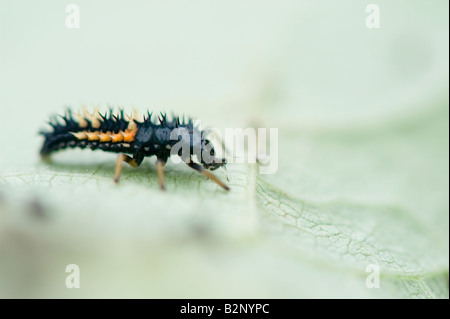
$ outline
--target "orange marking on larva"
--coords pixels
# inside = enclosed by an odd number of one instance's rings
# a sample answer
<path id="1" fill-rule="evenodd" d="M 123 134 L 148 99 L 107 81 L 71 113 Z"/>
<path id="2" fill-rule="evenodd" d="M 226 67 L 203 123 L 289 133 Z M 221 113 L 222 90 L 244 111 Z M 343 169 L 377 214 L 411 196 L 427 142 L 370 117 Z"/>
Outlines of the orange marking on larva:
<path id="1" fill-rule="evenodd" d="M 123 132 L 124 138 L 124 142 L 133 142 L 135 138 L 136 131 L 129 131 L 128 133 L 128 129 L 124 134 Z"/>
<path id="2" fill-rule="evenodd" d="M 91 123 L 91 127 L 94 128 L 99 128 L 101 125 L 101 123 L 98 118 L 97 115 L 98 112 L 96 111 L 92 114 L 89 112 L 84 108 L 83 109 L 83 115 L 85 119 L 85 121 L 87 120 Z"/>
<path id="3" fill-rule="evenodd" d="M 93 128 L 99 128 L 101 126 L 101 122 L 99 120 L 95 115 L 91 115 L 90 117 L 91 125 Z"/>
<path id="4" fill-rule="evenodd" d="M 97 132 L 86 132 L 87 136 L 89 141 L 92 141 L 99 140 L 99 133 Z"/>
<path id="5" fill-rule="evenodd" d="M 99 137 L 100 142 L 110 142 L 112 138 L 111 137 L 109 134 L 101 133 L 100 132 Z"/>
<path id="6" fill-rule="evenodd" d="M 75 117 L 77 118 L 79 127 L 83 128 L 87 127 L 88 124 L 85 118 L 80 115 L 81 114 L 77 113 L 73 115 L 77 116 Z"/>
<path id="7" fill-rule="evenodd" d="M 73 135 L 79 140 L 87 139 L 88 137 L 88 136 L 85 132 L 81 132 L 75 133 L 71 132 L 69 133 Z"/>
<path id="8" fill-rule="evenodd" d="M 137 126 L 134 120 L 135 119 L 130 119 L 130 121 L 128 125 L 127 130 L 133 130 L 137 129 Z"/>
<path id="9" fill-rule="evenodd" d="M 113 143 L 122 142 L 124 138 L 123 134 L 122 133 L 122 132 L 117 133 L 119 134 L 115 134 L 111 135 L 112 141 Z"/>
<path id="10" fill-rule="evenodd" d="M 126 117 L 129 122 L 127 129 L 128 130 L 133 130 L 137 129 L 137 126 L 135 120 L 137 120 L 137 112 L 138 111 L 134 110 L 133 111 L 130 115 L 126 115 Z"/>

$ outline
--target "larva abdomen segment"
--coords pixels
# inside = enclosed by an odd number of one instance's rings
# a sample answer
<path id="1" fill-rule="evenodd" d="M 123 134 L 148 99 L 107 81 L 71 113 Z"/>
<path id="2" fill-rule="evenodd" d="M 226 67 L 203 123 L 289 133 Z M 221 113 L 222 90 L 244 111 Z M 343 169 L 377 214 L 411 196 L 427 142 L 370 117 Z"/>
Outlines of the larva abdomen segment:
<path id="1" fill-rule="evenodd" d="M 47 133 L 47 135 L 45 135 L 45 140 L 40 152 L 43 156 L 51 153 L 58 150 L 64 149 L 70 147 L 77 147 L 78 145 L 76 138 L 72 135 L 68 133 L 59 134 L 55 135 L 56 134 Z"/>
<path id="2" fill-rule="evenodd" d="M 130 153 L 133 147 L 133 144 L 137 130 L 137 126 L 134 117 L 128 116 L 129 121 L 124 119 L 124 115 L 122 110 L 116 117 L 110 113 L 109 117 L 97 113 L 95 115 L 85 112 L 84 116 L 79 115 L 75 115 L 69 110 L 65 116 L 61 117 L 65 123 L 60 123 L 55 119 L 50 124 L 55 129 L 51 132 L 40 132 L 46 137 L 41 151 L 41 155 L 48 155 L 53 152 L 67 148 L 80 148 L 82 149 L 89 148 L 93 150 L 98 149 L 111 152 L 123 152 Z"/>
<path id="3" fill-rule="evenodd" d="M 133 145 L 130 143 L 113 143 L 96 141 L 84 140 L 78 140 L 74 138 L 70 139 L 58 138 L 44 144 L 41 150 L 41 155 L 45 156 L 57 151 L 69 148 L 75 148 L 96 150 L 99 149 L 103 151 L 119 153 L 133 153 Z"/>

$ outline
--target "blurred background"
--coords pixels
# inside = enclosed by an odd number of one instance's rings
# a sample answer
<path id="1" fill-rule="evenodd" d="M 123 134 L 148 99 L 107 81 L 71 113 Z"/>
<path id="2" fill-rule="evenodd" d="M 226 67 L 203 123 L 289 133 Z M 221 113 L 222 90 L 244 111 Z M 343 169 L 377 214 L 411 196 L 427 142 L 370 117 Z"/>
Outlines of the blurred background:
<path id="1" fill-rule="evenodd" d="M 175 1 L 12 1 L 0 0 L 0 297 L 276 298 L 345 297 L 376 298 L 448 298 L 449 202 L 448 1 L 378 1 L 380 28 L 367 28 L 369 2 L 359 1 Z M 169 164 L 166 169 L 167 192 L 159 192 L 153 158 L 136 169 L 125 167 L 120 186 L 112 183 L 115 155 L 75 150 L 55 154 L 52 164 L 41 162 L 38 153 L 43 139 L 37 135 L 51 114 L 63 112 L 67 105 L 75 108 L 99 106 L 105 110 L 110 106 L 188 114 L 202 120 L 202 126 L 278 128 L 278 171 L 271 175 L 259 175 L 255 164 L 228 164 L 231 192 L 227 193 L 182 165 Z M 66 288 L 67 264 L 77 264 L 80 269 L 80 288 Z M 380 288 L 367 288 L 368 264 L 380 267 Z M 79 7 L 79 28 L 66 27 L 69 3 Z M 217 171 L 220 178 L 225 179 L 224 171 Z"/>

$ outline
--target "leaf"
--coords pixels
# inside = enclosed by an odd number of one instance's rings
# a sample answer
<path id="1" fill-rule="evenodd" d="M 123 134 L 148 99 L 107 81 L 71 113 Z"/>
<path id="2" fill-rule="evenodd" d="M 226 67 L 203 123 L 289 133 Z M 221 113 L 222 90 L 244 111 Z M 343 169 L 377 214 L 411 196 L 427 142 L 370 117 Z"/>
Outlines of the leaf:
<path id="1" fill-rule="evenodd" d="M 419 138 L 434 130 L 438 133 L 445 124 L 441 112 L 435 112 L 424 129 L 416 117 L 406 131 L 387 130 L 379 137 L 375 128 L 371 133 L 360 129 L 360 140 L 350 143 L 345 135 L 328 138 L 318 135 L 307 142 L 315 151 L 301 154 L 303 150 L 291 148 L 287 153 L 293 157 L 280 158 L 280 172 L 271 176 L 259 175 L 257 165 L 229 164 L 231 193 L 226 193 L 200 175 L 184 166 L 169 164 L 166 170 L 167 193 L 159 191 L 153 162 L 136 169 L 126 168 L 120 185 L 116 186 L 112 181 L 113 162 L 108 154 L 75 151 L 57 154 L 50 165 L 42 163 L 30 168 L 2 173 L 1 177 L 2 273 L 2 296 L 167 297 L 396 297 L 448 298 L 448 252 L 445 240 L 445 232 L 403 203 L 412 190 L 403 189 L 405 196 L 397 201 L 367 199 L 366 190 L 385 189 L 384 170 L 376 172 L 378 179 L 370 173 L 357 174 L 358 178 L 369 178 L 372 184 L 366 188 L 336 188 L 335 197 L 330 199 L 330 193 L 318 194 L 345 176 L 349 182 L 356 176 L 348 175 L 347 164 L 340 164 L 334 175 L 320 174 L 320 167 L 349 158 L 348 152 L 366 163 L 382 160 L 388 149 L 395 162 L 389 168 L 397 170 L 397 184 L 403 185 L 410 168 L 402 169 L 394 164 L 409 158 L 408 148 L 395 152 L 384 140 L 402 144 L 416 134 L 414 147 L 426 147 L 427 138 Z M 63 283 L 65 265 L 74 263 L 81 266 L 83 290 L 76 292 L 66 289 Z M 380 289 L 366 288 L 366 267 L 372 264 L 380 267 Z M 299 143 L 297 135 L 281 135 L 280 149 Z M 440 168 L 443 160 L 430 153 L 426 157 Z M 430 210 L 426 214 L 436 221 L 443 212 Z M 299 184 L 318 189 L 317 193 L 301 188 Z M 362 158 L 360 146 L 370 151 Z M 284 179 L 283 174 L 291 174 L 295 180 Z M 300 165 L 286 165 L 283 161 L 293 161 Z M 324 152 L 334 153 L 323 158 Z"/>

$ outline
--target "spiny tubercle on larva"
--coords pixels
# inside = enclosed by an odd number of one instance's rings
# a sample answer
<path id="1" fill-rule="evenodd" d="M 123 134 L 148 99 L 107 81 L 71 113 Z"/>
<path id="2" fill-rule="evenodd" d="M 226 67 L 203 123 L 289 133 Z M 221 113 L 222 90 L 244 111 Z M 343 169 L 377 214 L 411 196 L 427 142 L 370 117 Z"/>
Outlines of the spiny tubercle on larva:
<path id="1" fill-rule="evenodd" d="M 94 149 L 100 148 L 103 150 L 117 152 L 122 150 L 117 147 L 121 145 L 128 146 L 127 143 L 134 143 L 135 149 L 139 146 L 139 135 L 136 142 L 136 136 L 140 127 L 141 129 L 141 135 L 149 135 L 148 129 L 152 131 L 157 138 L 159 131 L 167 128 L 172 129 L 176 127 L 185 127 L 193 131 L 192 121 L 183 122 L 177 117 L 170 121 L 167 120 L 166 115 L 161 113 L 158 124 L 151 121 L 152 114 L 148 113 L 141 123 L 138 119 L 136 110 L 129 115 L 120 110 L 117 115 L 113 114 L 112 110 L 107 114 L 103 114 L 97 111 L 90 113 L 84 109 L 81 114 L 75 113 L 68 109 L 65 115 L 60 117 L 64 123 L 59 122 L 55 115 L 49 124 L 53 127 L 53 132 L 41 132 L 46 138 L 40 154 L 47 154 L 67 147 L 88 147 Z M 156 149 L 165 148 L 169 150 L 172 145 L 167 145 L 167 141 L 161 141 L 161 138 L 151 139 L 156 143 L 145 143 L 141 137 L 142 146 L 146 149 Z M 113 145 L 111 149 L 106 149 L 109 144 Z"/>

